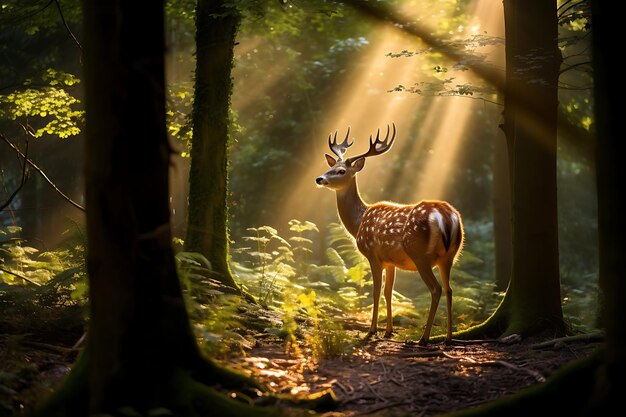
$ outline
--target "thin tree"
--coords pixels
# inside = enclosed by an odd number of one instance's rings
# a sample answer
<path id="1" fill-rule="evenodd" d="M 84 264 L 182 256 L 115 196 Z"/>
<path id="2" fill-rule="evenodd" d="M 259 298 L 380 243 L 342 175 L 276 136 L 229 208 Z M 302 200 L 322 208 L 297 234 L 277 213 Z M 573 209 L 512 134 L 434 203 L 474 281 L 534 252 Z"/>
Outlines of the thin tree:
<path id="1" fill-rule="evenodd" d="M 228 205 L 228 170 L 229 114 L 232 85 L 233 50 L 238 26 L 241 20 L 241 15 L 237 7 L 222 0 L 198 0 L 196 8 L 196 61 L 194 95 L 192 118 L 193 127 L 189 181 L 188 214 L 185 244 L 186 250 L 200 253 L 208 259 L 215 274 L 215 278 L 225 286 L 237 290 L 238 286 L 233 277 L 229 264 Z"/>

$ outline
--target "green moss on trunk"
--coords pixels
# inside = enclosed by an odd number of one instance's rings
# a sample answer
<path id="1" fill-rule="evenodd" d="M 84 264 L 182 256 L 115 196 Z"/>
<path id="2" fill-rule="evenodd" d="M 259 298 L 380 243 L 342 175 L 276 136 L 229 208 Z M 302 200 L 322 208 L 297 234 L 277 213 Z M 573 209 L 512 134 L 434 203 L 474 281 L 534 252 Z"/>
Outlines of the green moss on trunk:
<path id="1" fill-rule="evenodd" d="M 234 288 L 238 288 L 233 278 L 228 261 L 229 254 L 228 249 L 228 171 L 229 113 L 232 88 L 231 72 L 233 64 L 233 49 L 237 30 L 241 17 L 236 7 L 226 7 L 223 1 L 209 0 L 198 0 L 196 11 L 196 61 L 194 99 L 192 118 L 193 130 L 189 179 L 188 215 L 185 245 L 187 251 L 198 252 L 206 257 L 223 285 Z"/>

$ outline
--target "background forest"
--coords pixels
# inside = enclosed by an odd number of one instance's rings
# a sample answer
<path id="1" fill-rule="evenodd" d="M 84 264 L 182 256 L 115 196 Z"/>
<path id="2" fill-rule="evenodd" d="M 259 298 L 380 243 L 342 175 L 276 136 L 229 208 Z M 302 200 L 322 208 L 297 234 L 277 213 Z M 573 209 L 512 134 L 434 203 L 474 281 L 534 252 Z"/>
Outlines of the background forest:
<path id="1" fill-rule="evenodd" d="M 504 23 L 501 3 L 487 0 L 400 0 L 386 2 L 407 20 L 417 22 L 448 46 L 464 53 L 465 59 L 454 60 L 401 27 L 365 14 L 349 2 L 260 1 L 205 2 L 211 16 L 223 14 L 220 30 L 234 60 L 230 73 L 228 53 L 215 48 L 209 55 L 224 63 L 222 76 L 228 121 L 221 130 L 220 113 L 193 100 L 205 92 L 197 58 L 202 38 L 196 30 L 196 9 L 203 1 L 166 1 L 167 129 L 171 145 L 170 206 L 177 266 L 198 342 L 209 354 L 221 358 L 238 355 L 254 344 L 259 332 L 283 340 L 288 351 L 330 357 L 347 354 L 355 347 L 354 332 L 366 332 L 372 304 L 370 268 L 338 221 L 334 192 L 316 187 L 314 180 L 327 169 L 323 154 L 328 152 L 328 134 L 351 129 L 356 154 L 366 149 L 368 136 L 394 122 L 399 132 L 395 146 L 386 156 L 369 160 L 358 181 L 365 201 L 389 200 L 406 203 L 435 198 L 449 201 L 462 213 L 466 234 L 464 251 L 453 273 L 455 331 L 467 329 L 486 320 L 501 303 L 511 272 L 510 195 L 503 110 L 505 103 L 503 93 L 472 70 L 479 64 L 505 76 Z M 73 0 L 0 1 L 0 271 L 0 342 L 9 347 L 31 343 L 74 345 L 84 333 L 88 319 L 84 176 L 87 170 L 84 153 L 83 26 L 81 2 Z M 589 331 L 598 327 L 598 251 L 595 156 L 589 3 L 585 0 L 557 1 L 558 48 L 562 56 L 558 77 L 559 127 L 557 140 L 558 262 L 563 314 L 569 332 Z M 415 273 L 399 272 L 394 294 L 394 321 L 398 340 L 418 340 L 429 304 L 428 290 Z M 208 229 L 217 236 L 210 247 L 194 234 L 197 212 L 211 213 L 217 224 Z M 0 374 L 0 386 L 15 391 L 12 380 L 32 378 L 38 371 L 25 367 Z M 203 118 L 208 119 L 210 141 L 197 146 Z M 14 397 L 0 397 L 0 415 L 13 411 Z M 218 168 L 197 153 L 202 147 L 219 158 Z M 444 308 L 439 308 L 434 333 L 440 333 L 445 321 Z M 541 207 L 545 196 L 538 191 L 530 204 Z M 199 190 L 196 198 L 190 192 L 190 184 Z"/>

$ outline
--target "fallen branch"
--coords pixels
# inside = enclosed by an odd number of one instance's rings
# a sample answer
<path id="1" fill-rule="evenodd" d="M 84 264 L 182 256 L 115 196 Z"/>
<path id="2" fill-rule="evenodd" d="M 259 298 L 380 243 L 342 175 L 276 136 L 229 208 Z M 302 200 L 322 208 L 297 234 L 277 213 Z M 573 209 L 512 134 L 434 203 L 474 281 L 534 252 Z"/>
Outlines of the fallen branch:
<path id="1" fill-rule="evenodd" d="M 475 362 L 475 364 L 480 365 L 498 365 L 506 367 L 513 370 L 520 371 L 524 372 L 532 376 L 539 382 L 545 382 L 546 379 L 543 375 L 536 371 L 518 366 L 508 362 L 500 360 L 495 361 L 481 362 Z"/>
<path id="2" fill-rule="evenodd" d="M 0 267 L 0 271 L 4 272 L 17 277 L 25 281 L 37 286 L 41 286 L 41 284 L 34 281 L 29 278 L 22 275 Z"/>
<path id="3" fill-rule="evenodd" d="M 411 358 L 432 357 L 446 357 L 446 356 L 443 351 L 439 350 L 429 350 L 431 351 L 419 352 L 414 352 L 400 353 L 397 357 L 404 358 Z"/>
<path id="4" fill-rule="evenodd" d="M 4 141 L 29 164 L 32 168 L 36 170 L 53 189 L 64 199 L 75 207 L 84 212 L 86 211 L 85 208 L 80 205 L 74 201 L 59 189 L 45 173 L 45 172 L 30 159 L 15 145 L 7 138 L 2 134 L 0 134 L 0 138 Z"/>
<path id="5" fill-rule="evenodd" d="M 604 341 L 604 336 L 605 336 L 603 332 L 595 332 L 593 333 L 588 333 L 571 336 L 569 336 L 553 339 L 532 345 L 531 347 L 534 349 L 540 349 L 552 347 L 558 347 L 558 345 L 563 344 L 578 342 L 600 342 Z"/>

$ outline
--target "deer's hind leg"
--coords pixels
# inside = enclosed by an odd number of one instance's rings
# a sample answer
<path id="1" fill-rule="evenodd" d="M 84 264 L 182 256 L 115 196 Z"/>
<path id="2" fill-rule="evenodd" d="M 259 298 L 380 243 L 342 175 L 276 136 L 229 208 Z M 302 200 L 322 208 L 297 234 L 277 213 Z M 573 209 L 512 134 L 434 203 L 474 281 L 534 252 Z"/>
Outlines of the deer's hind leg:
<path id="1" fill-rule="evenodd" d="M 424 330 L 423 334 L 418 343 L 419 345 L 423 346 L 428 344 L 429 339 L 433 323 L 441 296 L 442 288 L 432 270 L 432 267 L 429 261 L 414 259 L 413 260 L 422 279 L 431 293 L 431 303 L 426 324 Z"/>
<path id="2" fill-rule="evenodd" d="M 450 284 L 450 277 L 453 261 L 452 259 L 445 259 L 437 264 L 438 266 L 443 286 L 444 291 L 446 296 L 447 318 L 447 325 L 446 342 L 450 342 L 452 338 L 452 290 Z"/>

